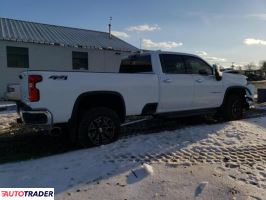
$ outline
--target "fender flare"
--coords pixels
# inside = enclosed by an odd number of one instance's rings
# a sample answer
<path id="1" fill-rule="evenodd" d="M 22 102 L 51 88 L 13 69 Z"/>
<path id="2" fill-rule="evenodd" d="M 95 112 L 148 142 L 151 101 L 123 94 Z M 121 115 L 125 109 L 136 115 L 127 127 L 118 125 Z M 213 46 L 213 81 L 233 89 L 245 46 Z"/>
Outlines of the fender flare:
<path id="1" fill-rule="evenodd" d="M 249 90 L 250 89 L 244 86 L 231 86 L 227 88 L 224 95 L 223 104 L 221 105 L 224 105 L 226 98 L 232 89 L 233 90 L 241 90 L 245 91 L 246 95 L 250 96 L 251 94 L 252 96 L 252 92 Z"/>
<path id="2" fill-rule="evenodd" d="M 76 132 L 78 125 L 79 106 L 81 102 L 84 98 L 88 98 L 89 96 L 104 95 L 114 95 L 120 98 L 121 99 L 123 112 L 122 114 L 124 118 L 126 115 L 126 110 L 125 101 L 123 97 L 120 93 L 112 91 L 89 91 L 81 94 L 77 97 L 74 103 L 73 109 L 72 110 L 71 117 L 68 122 L 70 130 L 70 136 L 72 141 L 75 141 L 76 137 Z"/>

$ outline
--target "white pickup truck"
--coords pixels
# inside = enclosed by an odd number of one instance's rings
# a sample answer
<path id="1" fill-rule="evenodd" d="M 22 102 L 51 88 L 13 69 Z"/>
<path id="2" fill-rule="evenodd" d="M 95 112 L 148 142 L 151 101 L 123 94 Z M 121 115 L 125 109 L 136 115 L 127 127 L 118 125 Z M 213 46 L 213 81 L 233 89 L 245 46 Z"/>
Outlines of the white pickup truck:
<path id="1" fill-rule="evenodd" d="M 21 101 L 19 105 L 19 112 L 23 123 L 31 125 L 45 126 L 52 128 L 62 124 L 67 124 L 69 128 L 71 139 L 84 146 L 105 144 L 115 140 L 118 135 L 120 127 L 128 116 L 142 115 L 165 116 L 180 116 L 197 115 L 213 113 L 220 113 L 227 120 L 241 119 L 244 109 L 249 107 L 253 100 L 253 92 L 247 84 L 246 77 L 238 74 L 221 73 L 218 68 L 212 67 L 205 61 L 196 55 L 168 52 L 156 51 L 132 55 L 122 60 L 119 73 L 92 73 L 84 71 L 26 71 L 21 74 Z"/>

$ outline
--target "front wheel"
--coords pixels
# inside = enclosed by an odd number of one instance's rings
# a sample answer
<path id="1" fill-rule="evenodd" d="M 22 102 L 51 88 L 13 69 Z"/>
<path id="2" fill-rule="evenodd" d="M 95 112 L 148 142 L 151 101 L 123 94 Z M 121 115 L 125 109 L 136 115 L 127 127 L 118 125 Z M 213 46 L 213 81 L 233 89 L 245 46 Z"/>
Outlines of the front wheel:
<path id="1" fill-rule="evenodd" d="M 81 146 L 85 147 L 102 145 L 110 143 L 116 140 L 119 134 L 120 128 L 120 121 L 118 115 L 113 110 L 106 108 L 100 107 L 98 108 L 94 108 L 89 110 L 84 114 L 82 118 L 79 126 L 78 137 L 78 141 Z"/>
<path id="2" fill-rule="evenodd" d="M 235 95 L 231 95 L 227 97 L 223 110 L 224 115 L 224 119 L 228 121 L 234 120 L 238 120 L 242 118 L 243 116 L 244 107 L 243 104 L 243 98 L 242 100 L 241 96 Z"/>

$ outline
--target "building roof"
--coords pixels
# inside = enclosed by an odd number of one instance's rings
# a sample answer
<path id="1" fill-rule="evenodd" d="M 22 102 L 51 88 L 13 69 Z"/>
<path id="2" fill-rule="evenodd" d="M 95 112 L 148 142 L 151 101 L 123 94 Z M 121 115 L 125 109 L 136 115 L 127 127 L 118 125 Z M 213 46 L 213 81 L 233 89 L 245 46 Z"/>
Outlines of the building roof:
<path id="1" fill-rule="evenodd" d="M 109 37 L 109 33 L 68 27 L 38 23 L 18 20 L 4 18 L 0 18 L 0 40 L 17 41 L 31 43 L 45 44 L 52 45 L 68 47 L 86 48 L 93 49 L 110 49 L 124 51 L 137 51 L 137 48 L 118 38 L 112 35 L 111 40 Z"/>

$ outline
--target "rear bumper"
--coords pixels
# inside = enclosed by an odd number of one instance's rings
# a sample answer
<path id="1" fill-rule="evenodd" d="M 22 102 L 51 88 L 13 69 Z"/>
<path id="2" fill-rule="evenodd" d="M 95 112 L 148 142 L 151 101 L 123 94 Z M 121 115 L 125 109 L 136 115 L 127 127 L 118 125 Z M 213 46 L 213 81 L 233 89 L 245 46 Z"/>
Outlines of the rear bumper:
<path id="1" fill-rule="evenodd" d="M 26 105 L 21 103 L 17 103 L 17 107 L 18 109 L 17 111 L 20 116 L 21 120 L 20 120 L 23 124 L 31 126 L 40 127 L 38 128 L 52 129 L 53 125 L 53 118 L 52 113 L 45 109 L 33 109 Z"/>

